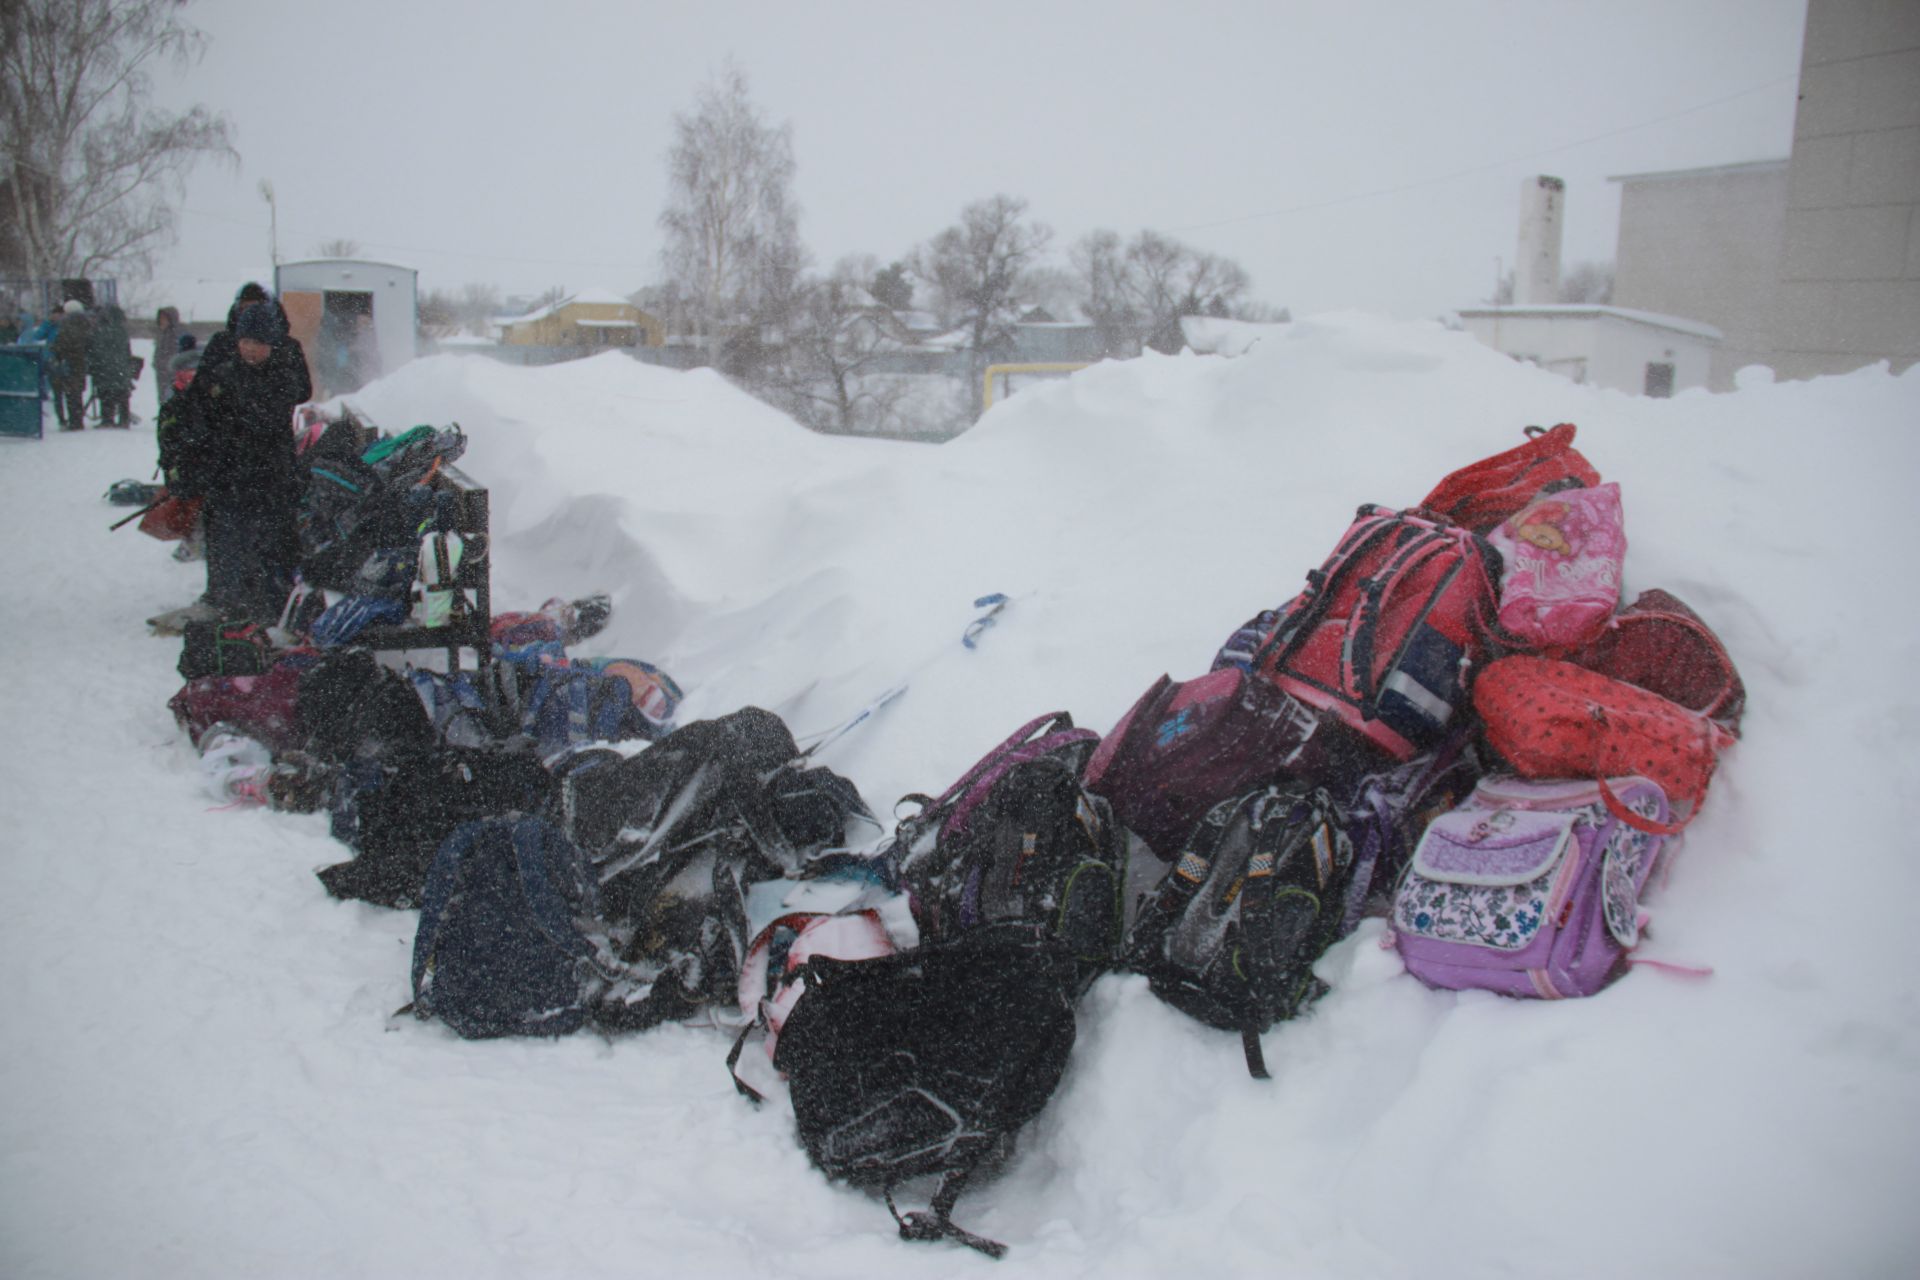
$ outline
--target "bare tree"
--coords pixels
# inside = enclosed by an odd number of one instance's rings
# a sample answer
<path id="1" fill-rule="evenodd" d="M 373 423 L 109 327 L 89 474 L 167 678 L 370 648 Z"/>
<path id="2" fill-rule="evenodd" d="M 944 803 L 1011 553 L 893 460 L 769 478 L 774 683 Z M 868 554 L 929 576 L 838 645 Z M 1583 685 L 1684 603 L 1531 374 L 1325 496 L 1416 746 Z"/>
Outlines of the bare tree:
<path id="1" fill-rule="evenodd" d="M 719 364 L 728 329 L 764 308 L 772 294 L 791 285 L 804 261 L 797 230 L 798 212 L 791 193 L 795 169 L 790 125 L 771 126 L 750 99 L 745 74 L 729 61 L 716 80 L 701 91 L 693 111 L 674 116 L 675 141 L 669 152 L 669 198 L 658 222 L 666 236 L 663 257 L 668 278 L 692 304 L 712 362 Z"/>
<path id="2" fill-rule="evenodd" d="M 1032 285 L 1031 273 L 1052 238 L 1048 226 L 1026 219 L 1027 202 L 1002 194 L 966 206 L 959 221 L 916 250 L 910 263 L 914 274 L 932 288 L 943 323 L 966 325 L 970 350 L 982 352 L 1002 338 L 1017 315 Z"/>
<path id="3" fill-rule="evenodd" d="M 1574 264 L 1563 272 L 1558 297 L 1563 304 L 1607 305 L 1611 300 L 1614 277 L 1613 263 L 1605 261 L 1583 261 Z"/>
<path id="4" fill-rule="evenodd" d="M 1135 355 L 1140 337 L 1140 317 L 1136 308 L 1123 243 L 1118 233 L 1103 229 L 1088 233 L 1070 250 L 1069 259 L 1079 287 L 1077 301 L 1080 309 L 1100 334 L 1103 350 L 1114 356 Z"/>
<path id="5" fill-rule="evenodd" d="M 492 321 L 501 314 L 503 305 L 498 287 L 489 284 L 467 283 L 457 291 L 435 289 L 421 293 L 417 307 L 417 329 L 423 336 L 438 339 L 463 334 L 494 336 Z"/>
<path id="6" fill-rule="evenodd" d="M 1613 263 L 1606 261 L 1583 261 L 1574 264 L 1563 271 L 1556 295 L 1557 303 L 1564 305 L 1608 305 L 1611 301 L 1614 273 Z M 1514 303 L 1515 279 L 1513 269 L 1507 269 L 1497 278 L 1493 295 L 1487 302 L 1494 306 L 1510 306 Z"/>
<path id="7" fill-rule="evenodd" d="M 1102 230 L 1085 235 L 1071 253 L 1081 308 L 1100 329 L 1109 350 L 1119 354 L 1135 341 L 1165 352 L 1178 351 L 1184 342 L 1179 320 L 1189 315 L 1265 317 L 1271 310 L 1263 308 L 1253 315 L 1245 296 L 1251 281 L 1243 268 L 1229 259 L 1195 249 L 1156 231 L 1144 230 L 1123 246 L 1117 233 Z"/>
<path id="8" fill-rule="evenodd" d="M 322 258 L 351 259 L 358 258 L 362 250 L 361 244 L 351 239 L 337 238 L 322 242 L 315 249 L 316 256 Z"/>
<path id="9" fill-rule="evenodd" d="M 144 269 L 173 233 L 175 212 L 168 202 L 193 164 L 204 156 L 234 159 L 228 123 L 199 105 L 181 114 L 150 108 L 150 68 L 163 60 L 188 65 L 202 55 L 207 40 L 181 18 L 182 0 L 0 0 L 0 265 L 37 276 L 87 276 L 103 269 Z"/>
<path id="10" fill-rule="evenodd" d="M 429 339 L 440 339 L 450 336 L 457 331 L 454 296 L 445 290 L 430 289 L 419 293 L 415 310 L 417 335 Z"/>
<path id="11" fill-rule="evenodd" d="M 906 389 L 902 380 L 879 375 L 883 358 L 903 345 L 890 307 L 878 302 L 869 286 L 877 274 L 871 257 L 851 256 L 840 261 L 826 278 L 807 281 L 786 346 L 780 393 L 794 415 L 810 425 L 846 432 L 869 431 L 888 426 Z"/>
<path id="12" fill-rule="evenodd" d="M 468 283 L 463 285 L 453 304 L 453 314 L 461 332 L 490 337 L 498 337 L 493 331 L 493 320 L 502 313 L 503 304 L 499 289 L 491 284 Z"/>
<path id="13" fill-rule="evenodd" d="M 1177 352 L 1185 344 L 1179 321 L 1187 315 L 1228 315 L 1250 284 L 1245 270 L 1229 260 L 1199 251 L 1152 230 L 1142 230 L 1127 248 L 1128 275 L 1137 309 L 1147 330 L 1146 344 L 1165 353 Z"/>

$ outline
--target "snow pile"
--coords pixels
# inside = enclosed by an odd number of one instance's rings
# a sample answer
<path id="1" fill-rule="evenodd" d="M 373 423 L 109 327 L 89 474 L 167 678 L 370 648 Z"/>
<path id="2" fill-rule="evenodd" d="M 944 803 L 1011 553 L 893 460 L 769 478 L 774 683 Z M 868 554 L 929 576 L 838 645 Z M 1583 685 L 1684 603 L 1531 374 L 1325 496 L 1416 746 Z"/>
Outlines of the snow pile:
<path id="1" fill-rule="evenodd" d="M 1272 1083 L 1247 1079 L 1237 1041 L 1163 1007 L 1137 978 L 1105 978 L 1088 997 L 1068 1077 L 1003 1174 L 961 1202 L 965 1224 L 1013 1246 L 994 1274 L 1614 1275 L 1624 1256 L 1650 1275 L 1897 1274 L 1920 1247 L 1907 1202 L 1920 1123 L 1920 1015 L 1898 910 L 1920 890 L 1920 701 L 1901 676 L 1920 660 L 1911 575 L 1869 530 L 1920 474 L 1920 373 L 1855 375 L 1653 401 L 1575 386 L 1441 329 L 1338 314 L 1267 331 L 1237 358 L 1145 356 L 1020 391 L 964 436 L 939 448 L 811 435 L 707 373 L 672 373 L 615 356 L 534 370 L 452 355 L 418 361 L 353 398 L 387 429 L 459 420 L 474 439 L 464 467 L 493 490 L 499 607 L 606 587 L 617 613 L 588 651 L 656 659 L 689 688 L 685 719 L 765 704 L 803 733 L 828 727 L 903 678 L 909 693 L 827 753 L 880 813 L 905 791 L 938 789 L 1021 721 L 1057 707 L 1104 731 L 1160 672 L 1195 675 L 1238 622 L 1295 591 L 1364 500 L 1405 506 L 1454 466 L 1517 442 L 1522 424 L 1577 421 L 1582 449 L 1625 492 L 1628 592 L 1668 587 L 1714 623 L 1748 681 L 1747 726 L 1654 909 L 1648 955 L 1716 967 L 1704 982 L 1639 971 L 1593 1000 L 1552 1004 L 1430 992 L 1405 975 L 1372 921 L 1324 961 L 1333 994 L 1265 1039 Z M 813 1172 L 779 1107 L 754 1110 L 732 1092 L 720 1032 L 676 1026 L 621 1040 L 470 1044 L 387 1014 L 405 1001 L 412 916 L 328 900 L 310 871 L 343 855 L 317 816 L 208 811 L 167 711 L 176 649 L 141 635 L 140 618 L 192 596 L 200 573 L 130 531 L 105 537 L 107 483 L 151 469 L 150 432 L 0 442 L 0 533 L 10 548 L 4 784 L 12 837 L 0 870 L 4 1115 L 0 1267 L 7 1275 L 955 1275 L 990 1265 L 966 1251 L 899 1243 L 882 1206 Z M 976 651 L 958 644 L 975 596 L 1014 597 Z"/>

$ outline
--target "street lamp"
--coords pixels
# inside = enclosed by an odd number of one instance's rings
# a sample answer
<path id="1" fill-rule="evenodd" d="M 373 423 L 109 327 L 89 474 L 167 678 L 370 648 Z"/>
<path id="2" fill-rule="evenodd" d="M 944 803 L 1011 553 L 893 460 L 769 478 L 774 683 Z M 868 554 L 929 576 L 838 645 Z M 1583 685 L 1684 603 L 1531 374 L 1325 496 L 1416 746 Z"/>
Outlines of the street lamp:
<path id="1" fill-rule="evenodd" d="M 277 208 L 273 186 L 269 180 L 263 178 L 259 181 L 258 188 L 260 194 L 269 206 L 270 214 L 270 259 L 273 266 L 277 268 L 278 264 L 277 247 Z"/>

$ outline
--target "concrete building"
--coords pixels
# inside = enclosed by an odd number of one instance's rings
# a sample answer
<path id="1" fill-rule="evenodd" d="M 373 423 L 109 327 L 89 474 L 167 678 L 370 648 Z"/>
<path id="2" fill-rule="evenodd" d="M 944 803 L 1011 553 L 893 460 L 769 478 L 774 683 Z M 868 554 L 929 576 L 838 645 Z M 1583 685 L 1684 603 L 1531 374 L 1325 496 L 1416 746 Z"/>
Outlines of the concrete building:
<path id="1" fill-rule="evenodd" d="M 1772 366 L 1783 377 L 1795 378 L 1847 371 L 1884 358 L 1898 371 L 1920 360 L 1920 4 L 1910 0 L 1809 0 L 1793 151 L 1788 174 L 1777 305 L 1778 330 Z"/>
<path id="2" fill-rule="evenodd" d="M 1809 0 L 1792 153 L 1787 159 L 1624 177 L 1613 302 L 1618 306 L 1681 315 L 1720 329 L 1726 337 L 1708 379 L 1713 390 L 1729 390 L 1740 366 L 1764 363 L 1785 379 L 1846 372 L 1884 359 L 1897 372 L 1920 360 L 1920 4 L 1912 0 Z"/>
<path id="3" fill-rule="evenodd" d="M 1770 361 L 1776 340 L 1777 267 L 1784 222 L 1788 161 L 1780 159 L 1673 172 L 1624 175 L 1612 179 L 1621 185 L 1621 207 L 1612 300 L 1623 308 L 1691 318 L 1719 330 L 1723 339 L 1711 358 L 1706 384 L 1712 390 L 1730 390 L 1738 368 Z"/>
<path id="4" fill-rule="evenodd" d="M 1517 359 L 1536 364 L 1580 382 L 1632 393 L 1664 398 L 1676 391 L 1707 386 L 1710 365 L 1721 335 L 1712 327 L 1670 316 L 1606 306 L 1580 305 L 1515 306 L 1463 309 L 1458 314 L 1462 325 L 1478 340 Z"/>
<path id="5" fill-rule="evenodd" d="M 1513 304 L 1461 309 L 1457 314 L 1460 324 L 1479 341 L 1514 358 L 1546 368 L 1579 383 L 1588 383 L 1632 394 L 1666 397 L 1679 390 L 1706 386 L 1721 332 L 1711 325 L 1665 313 L 1604 305 L 1559 303 L 1564 183 L 1556 177 L 1540 175 L 1523 179 L 1520 191 L 1520 215 Z"/>

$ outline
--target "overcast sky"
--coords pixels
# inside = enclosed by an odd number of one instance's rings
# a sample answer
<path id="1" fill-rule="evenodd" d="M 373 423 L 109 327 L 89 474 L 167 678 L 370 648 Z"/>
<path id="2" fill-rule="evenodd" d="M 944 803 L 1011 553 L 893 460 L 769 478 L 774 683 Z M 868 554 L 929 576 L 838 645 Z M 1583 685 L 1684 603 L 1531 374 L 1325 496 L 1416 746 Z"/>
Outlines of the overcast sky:
<path id="1" fill-rule="evenodd" d="M 732 55 L 767 117 L 793 125 L 802 236 L 820 267 L 857 251 L 893 260 L 955 220 L 965 203 L 1005 191 L 1054 229 L 1056 256 L 1089 229 L 1155 229 L 1237 260 L 1253 275 L 1253 297 L 1304 314 L 1352 306 L 1417 318 L 1486 299 L 1500 261 L 1512 263 L 1521 178 L 1545 172 L 1567 180 L 1565 261 L 1612 258 L 1620 200 L 1610 175 L 1785 157 L 1791 138 L 1805 0 L 1401 0 L 1146 3 L 1118 0 L 636 3 L 631 0 L 197 0 L 186 13 L 212 40 L 205 61 L 156 85 L 168 106 L 200 101 L 232 119 L 240 165 L 198 169 L 188 190 L 178 247 L 160 261 L 161 289 L 229 288 L 269 270 L 269 219 L 259 180 L 276 188 L 281 260 L 311 257 L 324 240 L 353 239 L 366 257 L 418 267 L 423 290 L 480 282 L 528 294 L 551 285 L 629 292 L 658 278 L 659 215 L 672 119 Z"/>

